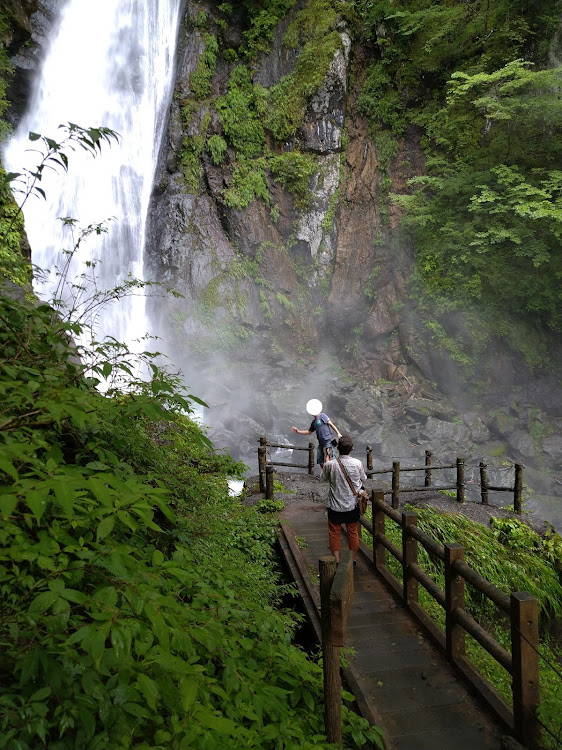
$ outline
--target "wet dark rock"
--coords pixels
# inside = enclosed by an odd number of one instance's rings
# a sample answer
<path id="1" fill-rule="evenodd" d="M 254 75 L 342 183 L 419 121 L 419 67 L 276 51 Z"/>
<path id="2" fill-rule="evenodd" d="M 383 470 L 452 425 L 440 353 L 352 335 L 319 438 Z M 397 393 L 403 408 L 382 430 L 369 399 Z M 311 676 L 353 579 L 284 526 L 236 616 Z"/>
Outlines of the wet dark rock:
<path id="1" fill-rule="evenodd" d="M 429 417 L 425 425 L 422 430 L 422 436 L 428 439 L 436 441 L 436 443 L 443 442 L 458 444 L 466 443 L 470 438 L 470 430 L 466 425 L 453 422 L 449 422 L 437 419 L 434 417 Z"/>
<path id="2" fill-rule="evenodd" d="M 531 436 L 525 430 L 517 430 L 511 434 L 508 439 L 509 444 L 519 456 L 530 459 L 534 458 L 536 454 L 535 442 Z"/>

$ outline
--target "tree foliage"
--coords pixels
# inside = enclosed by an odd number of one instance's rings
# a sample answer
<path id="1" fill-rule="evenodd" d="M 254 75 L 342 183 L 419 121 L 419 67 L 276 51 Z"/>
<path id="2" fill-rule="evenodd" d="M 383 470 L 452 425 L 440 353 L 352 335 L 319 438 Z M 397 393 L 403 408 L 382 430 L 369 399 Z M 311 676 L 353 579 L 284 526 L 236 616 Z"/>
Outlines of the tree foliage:
<path id="1" fill-rule="evenodd" d="M 411 181 L 411 193 L 394 197 L 406 210 L 406 223 L 411 229 L 417 253 L 417 293 L 436 309 L 472 308 L 476 304 L 488 314 L 488 321 L 523 320 L 560 331 L 562 261 L 559 250 L 561 221 L 560 174 L 562 107 L 560 96 L 562 68 L 545 68 L 549 44 L 557 27 L 561 3 L 489 1 L 439 3 L 434 0 L 416 0 L 400 8 L 387 0 L 367 0 L 358 4 L 365 39 L 373 45 L 374 57 L 360 98 L 360 110 L 371 119 L 374 129 L 384 127 L 397 139 L 412 125 L 420 127 L 427 156 L 427 173 Z"/>

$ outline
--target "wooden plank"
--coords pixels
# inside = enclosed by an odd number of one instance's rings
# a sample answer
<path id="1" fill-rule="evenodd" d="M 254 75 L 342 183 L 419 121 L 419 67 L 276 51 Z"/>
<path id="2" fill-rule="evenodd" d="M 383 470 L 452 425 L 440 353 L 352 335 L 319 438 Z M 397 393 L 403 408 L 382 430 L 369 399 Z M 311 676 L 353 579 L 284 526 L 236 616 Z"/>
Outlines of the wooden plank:
<path id="1" fill-rule="evenodd" d="M 350 550 L 343 550 L 340 554 L 340 563 L 336 572 L 330 593 L 331 629 L 331 635 L 334 646 L 344 647 L 345 643 L 346 632 L 352 605 L 354 592 L 353 565 L 352 554 Z"/>

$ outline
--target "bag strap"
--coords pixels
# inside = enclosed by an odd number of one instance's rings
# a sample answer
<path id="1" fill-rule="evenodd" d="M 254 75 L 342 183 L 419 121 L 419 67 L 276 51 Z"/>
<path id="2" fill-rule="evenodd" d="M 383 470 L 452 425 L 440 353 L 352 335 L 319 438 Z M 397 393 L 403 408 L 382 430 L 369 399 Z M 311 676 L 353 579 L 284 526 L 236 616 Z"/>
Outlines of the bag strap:
<path id="1" fill-rule="evenodd" d="M 358 494 L 352 483 L 346 470 L 339 457 L 336 459 L 351 489 L 356 497 L 357 497 Z"/>

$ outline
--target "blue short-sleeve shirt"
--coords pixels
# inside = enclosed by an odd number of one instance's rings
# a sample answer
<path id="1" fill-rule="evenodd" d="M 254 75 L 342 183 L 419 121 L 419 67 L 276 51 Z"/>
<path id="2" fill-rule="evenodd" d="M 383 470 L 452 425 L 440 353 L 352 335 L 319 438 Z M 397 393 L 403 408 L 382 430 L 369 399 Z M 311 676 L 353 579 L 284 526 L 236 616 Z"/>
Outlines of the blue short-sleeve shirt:
<path id="1" fill-rule="evenodd" d="M 313 419 L 309 428 L 309 432 L 315 431 L 319 442 L 322 446 L 330 444 L 332 439 L 332 431 L 328 424 L 330 418 L 324 413 L 322 412 Z"/>

